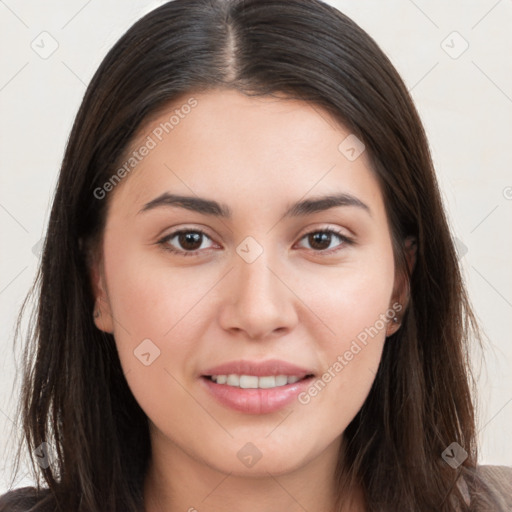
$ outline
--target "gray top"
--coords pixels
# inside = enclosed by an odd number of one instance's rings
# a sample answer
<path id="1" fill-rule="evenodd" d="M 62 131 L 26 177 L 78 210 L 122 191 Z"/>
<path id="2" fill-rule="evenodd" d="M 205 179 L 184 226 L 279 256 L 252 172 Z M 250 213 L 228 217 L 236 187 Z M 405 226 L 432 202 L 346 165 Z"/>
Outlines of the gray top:
<path id="1" fill-rule="evenodd" d="M 512 512 L 512 467 L 484 465 L 486 466 L 478 466 L 475 472 L 485 487 L 477 492 L 471 492 L 465 481 L 460 481 L 459 486 L 462 493 L 465 497 L 466 503 L 471 506 L 472 512 Z M 43 490 L 37 497 L 35 487 L 26 487 L 10 491 L 0 497 L 0 512 L 53 512 L 52 499 L 48 492 Z"/>
<path id="2" fill-rule="evenodd" d="M 512 512 L 512 467 L 504 466 L 485 465 L 477 467 L 476 473 L 485 484 L 487 489 L 480 491 L 479 496 L 472 496 L 465 481 L 461 481 L 460 485 L 461 493 L 465 496 L 466 504 L 474 506 L 476 505 L 475 512 L 491 510 L 484 504 L 479 504 L 480 498 L 478 497 L 483 495 L 484 499 L 490 500 L 493 504 L 492 510 L 498 512 Z"/>

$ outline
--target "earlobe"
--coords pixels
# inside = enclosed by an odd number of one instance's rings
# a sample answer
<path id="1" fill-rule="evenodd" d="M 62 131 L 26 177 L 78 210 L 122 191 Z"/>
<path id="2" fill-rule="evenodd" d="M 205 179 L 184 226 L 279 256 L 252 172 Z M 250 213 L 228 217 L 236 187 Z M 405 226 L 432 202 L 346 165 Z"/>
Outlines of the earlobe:
<path id="1" fill-rule="evenodd" d="M 409 235 L 404 242 L 404 251 L 408 270 L 408 274 L 404 271 L 398 272 L 396 277 L 392 301 L 390 305 L 396 312 L 395 316 L 391 320 L 388 324 L 386 332 L 386 338 L 397 332 L 400 328 L 402 323 L 402 319 L 409 304 L 410 292 L 410 275 L 411 277 L 416 263 L 417 249 L 417 242 L 415 237 Z"/>
<path id="2" fill-rule="evenodd" d="M 99 330 L 112 334 L 113 332 L 113 323 L 109 299 L 105 282 L 105 278 L 101 261 L 95 260 L 90 266 L 90 271 L 91 283 L 95 301 L 94 311 L 92 313 L 94 323 Z"/>
<path id="3" fill-rule="evenodd" d="M 112 316 L 110 312 L 110 308 L 102 299 L 98 299 L 96 302 L 93 314 L 93 320 L 97 328 L 102 331 L 113 335 L 113 327 Z"/>

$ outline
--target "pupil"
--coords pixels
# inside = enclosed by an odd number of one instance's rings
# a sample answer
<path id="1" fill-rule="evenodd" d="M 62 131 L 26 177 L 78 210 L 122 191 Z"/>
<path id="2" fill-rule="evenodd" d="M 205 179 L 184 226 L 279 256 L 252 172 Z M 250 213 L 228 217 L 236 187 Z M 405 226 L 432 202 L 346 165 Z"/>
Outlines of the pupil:
<path id="1" fill-rule="evenodd" d="M 200 247 L 201 243 L 201 233 L 183 233 L 179 235 L 179 241 L 182 247 L 193 250 Z M 194 244 L 198 244 L 196 248 Z M 191 243 L 192 247 L 189 247 Z"/>
<path id="2" fill-rule="evenodd" d="M 322 249 L 328 248 L 330 244 L 331 238 L 331 234 L 327 233 L 316 233 L 310 236 L 310 244 L 313 248 Z M 312 244 L 311 240 L 313 240 Z"/>

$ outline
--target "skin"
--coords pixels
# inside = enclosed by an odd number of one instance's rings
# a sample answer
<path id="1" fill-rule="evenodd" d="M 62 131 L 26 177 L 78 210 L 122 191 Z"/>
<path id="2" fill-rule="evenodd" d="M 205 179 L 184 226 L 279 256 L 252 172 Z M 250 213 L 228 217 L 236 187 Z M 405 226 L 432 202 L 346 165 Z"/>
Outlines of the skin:
<path id="1" fill-rule="evenodd" d="M 98 329 L 113 333 L 128 385 L 150 421 L 152 459 L 145 483 L 146 512 L 169 511 L 249 512 L 333 510 L 335 489 L 333 475 L 339 451 L 343 451 L 343 432 L 362 406 L 374 380 L 386 338 L 401 326 L 389 321 L 307 406 L 295 401 L 279 412 L 257 415 L 235 411 L 215 402 L 198 378 L 207 367 L 238 359 L 258 360 L 281 359 L 310 369 L 320 377 L 350 346 L 357 335 L 398 302 L 407 306 L 407 284 L 395 271 L 389 226 L 379 186 L 365 152 L 351 162 L 337 148 L 350 132 L 319 108 L 300 101 L 265 97 L 249 98 L 236 91 L 217 90 L 194 95 L 198 104 L 108 195 L 109 207 L 102 245 L 90 272 L 100 314 L 95 320 Z M 203 197 L 228 205 L 234 213 L 232 219 L 222 219 L 177 207 L 163 206 L 139 214 L 144 205 L 164 192 Z M 282 218 L 290 203 L 335 192 L 351 193 L 367 205 L 371 213 L 354 206 L 343 206 L 296 218 Z M 194 246 L 182 246 L 176 237 L 166 243 L 178 250 L 199 250 L 193 257 L 168 253 L 158 241 L 180 228 L 204 230 L 207 235 Z M 130 149 L 137 148 L 172 111 L 187 101 L 188 95 L 145 124 Z M 241 258 L 235 248 L 248 236 L 252 236 L 264 251 L 252 264 Z M 355 241 L 347 245 L 335 236 L 318 248 L 306 234 L 333 227 Z M 133 354 L 141 342 L 149 337 L 161 354 L 147 367 Z M 248 441 L 255 445 L 263 457 L 250 469 L 236 455 Z M 363 491 L 356 487 L 348 498 L 346 511 L 364 511 Z M 414 265 L 414 253 L 410 251 L 409 264 Z"/>

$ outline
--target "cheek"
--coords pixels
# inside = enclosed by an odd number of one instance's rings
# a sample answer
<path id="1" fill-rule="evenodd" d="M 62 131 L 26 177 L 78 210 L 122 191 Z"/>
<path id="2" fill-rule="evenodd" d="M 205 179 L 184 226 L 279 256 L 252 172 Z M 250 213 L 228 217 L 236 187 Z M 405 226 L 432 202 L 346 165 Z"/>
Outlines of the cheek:
<path id="1" fill-rule="evenodd" d="M 150 258 L 140 250 L 124 248 L 124 253 L 116 250 L 116 243 L 105 246 L 105 271 L 111 308 L 114 320 L 114 337 L 122 366 L 132 391 L 143 408 L 159 408 L 162 396 L 154 391 L 167 389 L 179 395 L 179 386 L 171 379 L 172 374 L 182 383 L 182 374 L 189 374 L 196 346 L 193 341 L 199 339 L 199 330 L 202 325 L 200 299 L 211 286 L 211 282 L 203 272 L 191 269 L 178 271 L 165 266 L 165 258 Z"/>
<path id="2" fill-rule="evenodd" d="M 380 362 L 385 341 L 386 322 L 379 317 L 385 318 L 387 303 L 385 294 L 379 296 L 367 293 L 360 296 L 353 295 L 352 298 L 359 298 L 358 303 L 340 301 L 337 308 L 338 316 L 331 324 L 336 336 L 323 336 L 323 345 L 316 348 L 322 355 L 322 372 L 298 398 L 301 405 L 314 416 L 317 424 L 323 425 L 323 435 L 332 438 L 339 436 L 361 409 L 372 387 Z"/>
<path id="3" fill-rule="evenodd" d="M 191 286 L 192 273 L 180 272 L 156 264 L 141 252 L 125 250 L 123 255 L 115 250 L 114 244 L 105 251 L 105 271 L 114 323 L 114 336 L 122 367 L 129 386 L 135 398 L 149 418 L 155 418 L 173 430 L 179 428 L 179 416 L 169 414 L 171 405 L 182 410 L 190 406 L 190 396 L 182 387 L 185 382 L 184 376 L 190 373 L 189 366 L 194 359 L 195 346 L 193 340 L 198 338 L 196 331 L 200 324 L 197 317 L 200 313 L 200 308 L 194 307 L 207 289 L 210 282 L 202 284 L 197 271 L 194 278 L 197 284 Z"/>
<path id="4" fill-rule="evenodd" d="M 373 382 L 379 365 L 385 340 L 387 324 L 395 313 L 392 307 L 392 296 L 394 277 L 394 262 L 391 254 L 382 253 L 382 257 L 373 257 L 338 270 L 325 286 L 311 287 L 308 297 L 312 308 L 317 311 L 327 327 L 321 337 L 317 337 L 318 347 L 321 351 L 323 372 L 307 392 L 301 403 L 315 402 L 328 415 L 336 416 L 338 425 L 345 424 L 353 418 L 365 400 Z"/>
<path id="5" fill-rule="evenodd" d="M 308 302 L 323 320 L 331 335 L 324 337 L 334 349 L 341 349 L 349 341 L 355 338 L 366 329 L 376 325 L 378 330 L 385 330 L 381 316 L 389 312 L 391 305 L 394 277 L 394 264 L 392 255 L 385 252 L 377 252 L 359 255 L 349 263 L 333 270 L 325 279 L 319 280 L 314 285 L 313 275 L 309 280 L 307 291 Z"/>
<path id="6" fill-rule="evenodd" d="M 112 312 L 114 317 L 124 328 L 119 325 L 114 326 L 121 336 L 128 331 L 133 339 L 150 338 L 161 339 L 169 336 L 175 325 L 182 321 L 189 322 L 189 312 L 193 314 L 194 306 L 211 286 L 211 281 L 206 273 L 197 268 L 173 269 L 167 265 L 164 257 L 154 258 L 139 250 L 126 251 L 123 256 L 119 256 L 113 244 L 109 253 L 111 257 L 105 256 L 105 269 Z"/>

